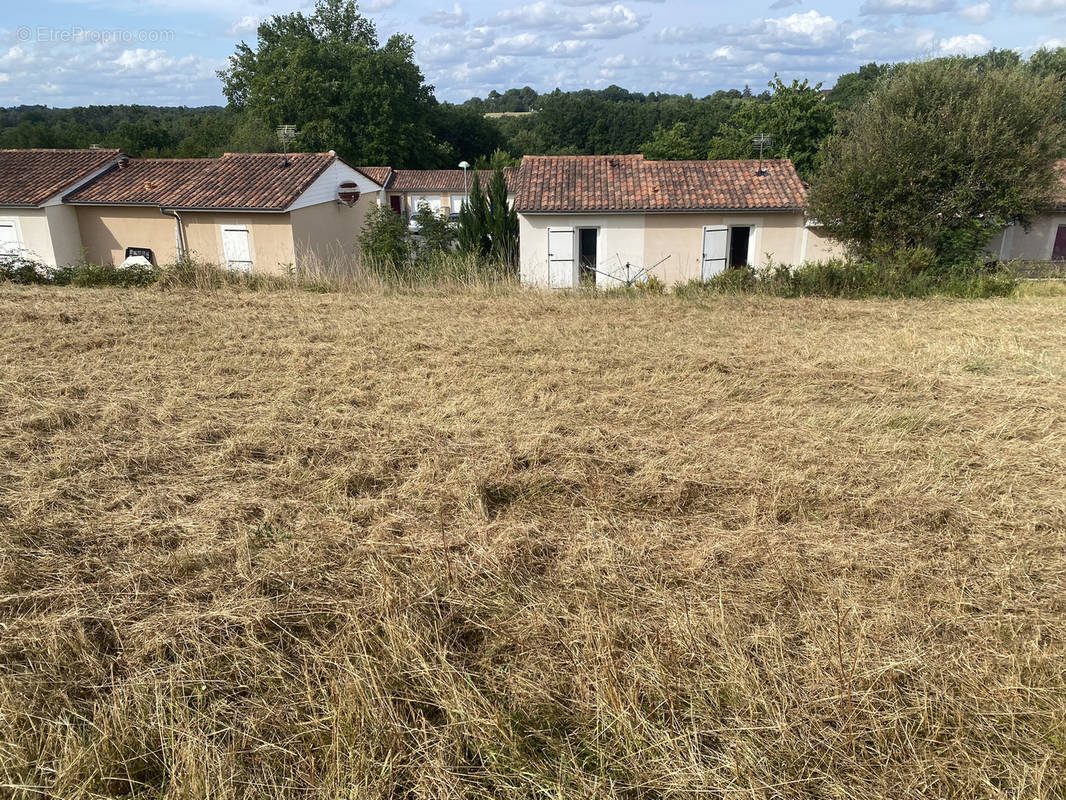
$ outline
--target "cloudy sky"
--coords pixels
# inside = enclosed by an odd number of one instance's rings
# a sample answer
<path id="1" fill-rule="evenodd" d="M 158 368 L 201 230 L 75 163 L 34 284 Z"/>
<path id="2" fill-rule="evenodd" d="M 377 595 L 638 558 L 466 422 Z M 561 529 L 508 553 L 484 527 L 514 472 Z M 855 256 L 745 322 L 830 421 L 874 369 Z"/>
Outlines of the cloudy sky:
<path id="1" fill-rule="evenodd" d="M 993 47 L 1030 52 L 1041 45 L 1066 47 L 1066 0 L 864 0 L 852 5 L 830 0 L 766 0 L 763 4 L 659 0 L 363 0 L 360 9 L 375 21 L 382 39 L 399 30 L 415 36 L 417 58 L 439 99 L 455 101 L 529 84 L 539 91 L 618 85 L 637 91 L 690 92 L 699 96 L 721 88 L 764 87 L 776 72 L 786 79 L 804 76 L 831 86 L 836 76 L 869 61 L 892 61 L 954 53 L 979 53 Z M 121 103 L 204 105 L 224 102 L 215 74 L 241 39 L 254 43 L 256 23 L 272 14 L 310 8 L 301 0 L 72 0 L 8 3 L 0 38 L 0 105 L 40 103 L 55 106 Z"/>

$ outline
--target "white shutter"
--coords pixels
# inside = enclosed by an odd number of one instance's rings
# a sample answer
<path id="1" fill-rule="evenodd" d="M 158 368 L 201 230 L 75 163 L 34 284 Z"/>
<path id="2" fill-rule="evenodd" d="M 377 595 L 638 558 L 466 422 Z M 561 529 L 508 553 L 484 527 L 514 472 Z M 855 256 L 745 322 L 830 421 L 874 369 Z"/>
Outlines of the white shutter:
<path id="1" fill-rule="evenodd" d="M 412 214 L 417 213 L 422 204 L 428 205 L 431 210 L 435 213 L 439 213 L 442 205 L 442 195 L 420 195 L 414 197 L 412 203 Z"/>
<path id="2" fill-rule="evenodd" d="M 724 225 L 719 227 L 704 227 L 703 232 L 703 245 L 701 279 L 707 280 L 724 271 L 727 264 L 728 230 Z"/>
<path id="3" fill-rule="evenodd" d="M 239 271 L 250 271 L 252 267 L 252 260 L 248 229 L 243 226 L 222 226 L 222 235 L 223 253 L 229 269 Z"/>
<path id="4" fill-rule="evenodd" d="M 574 228 L 548 228 L 549 275 L 549 286 L 553 288 L 573 288 L 576 282 L 574 251 Z"/>
<path id="5" fill-rule="evenodd" d="M 17 226 L 14 220 L 0 220 L 0 255 L 16 255 L 20 254 L 22 249 Z"/>

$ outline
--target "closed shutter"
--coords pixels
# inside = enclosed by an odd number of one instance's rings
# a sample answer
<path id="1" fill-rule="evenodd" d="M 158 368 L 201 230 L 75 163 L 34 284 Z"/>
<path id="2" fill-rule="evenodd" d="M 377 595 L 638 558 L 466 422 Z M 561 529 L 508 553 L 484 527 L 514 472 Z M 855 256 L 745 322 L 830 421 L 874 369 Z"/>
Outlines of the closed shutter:
<path id="1" fill-rule="evenodd" d="M 548 235 L 549 267 L 549 286 L 553 288 L 571 288 L 575 286 L 574 228 L 549 228 Z"/>
<path id="2" fill-rule="evenodd" d="M 0 223 L 0 255 L 18 255 L 21 251 L 21 245 L 16 224 L 13 220 L 2 220 Z"/>
<path id="3" fill-rule="evenodd" d="M 706 281 L 725 270 L 727 264 L 728 230 L 724 225 L 719 227 L 704 227 L 703 232 L 703 245 L 701 279 Z"/>
<path id="4" fill-rule="evenodd" d="M 222 226 L 222 233 L 223 253 L 228 268 L 232 270 L 249 272 L 252 267 L 252 260 L 248 229 L 243 226 Z"/>

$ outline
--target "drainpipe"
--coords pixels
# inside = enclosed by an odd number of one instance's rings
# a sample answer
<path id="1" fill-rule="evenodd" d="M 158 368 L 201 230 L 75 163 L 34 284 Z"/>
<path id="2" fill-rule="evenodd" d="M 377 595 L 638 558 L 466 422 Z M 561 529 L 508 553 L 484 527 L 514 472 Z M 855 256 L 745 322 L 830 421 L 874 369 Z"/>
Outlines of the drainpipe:
<path id="1" fill-rule="evenodd" d="M 164 208 L 160 207 L 161 214 L 172 217 L 176 220 L 179 248 L 177 256 L 178 261 L 183 261 L 188 251 L 180 215 L 175 211 L 171 211 Z"/>

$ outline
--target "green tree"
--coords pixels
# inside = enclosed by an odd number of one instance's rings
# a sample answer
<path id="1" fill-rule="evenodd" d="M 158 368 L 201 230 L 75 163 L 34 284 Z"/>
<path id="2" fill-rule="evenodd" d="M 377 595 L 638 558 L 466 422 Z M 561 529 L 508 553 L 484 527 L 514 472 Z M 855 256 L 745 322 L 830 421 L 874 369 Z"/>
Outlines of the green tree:
<path id="1" fill-rule="evenodd" d="M 828 103 L 845 110 L 854 110 L 869 97 L 878 81 L 892 70 L 892 65 L 871 62 L 860 67 L 857 71 L 841 75 L 827 97 Z"/>
<path id="2" fill-rule="evenodd" d="M 752 158 L 755 153 L 752 139 L 758 135 L 769 135 L 773 141 L 767 156 L 791 159 L 801 176 L 808 178 L 815 172 L 820 146 L 833 129 L 834 119 L 833 109 L 822 96 L 820 83 L 812 86 L 805 80 L 785 84 L 777 76 L 770 85 L 774 92 L 768 101 L 753 100 L 746 103 L 721 128 L 711 144 L 709 158 Z"/>
<path id="3" fill-rule="evenodd" d="M 368 211 L 363 230 L 359 237 L 358 242 L 364 266 L 377 272 L 392 275 L 405 269 L 411 259 L 412 247 L 406 224 L 402 217 L 386 207 L 376 205 Z"/>
<path id="4" fill-rule="evenodd" d="M 683 122 L 678 122 L 668 129 L 659 126 L 650 140 L 641 146 L 641 151 L 646 158 L 654 160 L 702 160 L 707 151 L 690 133 L 688 125 Z"/>
<path id="5" fill-rule="evenodd" d="M 481 188 L 478 171 L 474 171 L 468 198 L 460 209 L 458 223 L 458 242 L 460 251 L 466 254 L 484 256 L 490 254 L 491 244 L 491 233 L 489 223 L 489 203 Z"/>
<path id="6" fill-rule="evenodd" d="M 422 241 L 419 254 L 423 255 L 450 251 L 456 243 L 457 237 L 456 227 L 446 212 L 436 212 L 427 203 L 422 202 L 413 217 Z"/>
<path id="7" fill-rule="evenodd" d="M 256 50 L 241 41 L 227 68 L 219 72 L 225 96 L 235 108 L 272 127 L 284 124 L 295 124 L 302 134 L 297 145 L 306 150 L 334 149 L 353 163 L 388 164 L 394 167 L 436 165 L 441 153 L 431 134 L 432 94 L 413 58 L 414 41 L 408 36 L 394 35 L 381 47 L 373 23 L 359 14 L 355 0 L 318 0 L 310 17 L 298 12 L 273 16 L 259 26 Z"/>
<path id="8" fill-rule="evenodd" d="M 506 180 L 502 168 L 497 167 L 494 171 L 489 183 L 488 196 L 489 207 L 488 228 L 491 240 L 491 255 L 498 263 L 513 265 L 517 262 L 519 226 L 517 213 L 513 207 L 508 204 Z"/>
<path id="9" fill-rule="evenodd" d="M 869 101 L 856 112 L 848 133 L 834 136 L 825 144 L 822 167 L 811 189 L 810 210 L 832 236 L 852 246 L 861 255 L 875 259 L 898 258 L 920 250 L 929 252 L 935 263 L 944 266 L 973 261 L 996 232 L 1011 221 L 1024 224 L 1047 204 L 1056 184 L 1053 163 L 1063 144 L 1062 85 L 1053 78 L 1039 78 L 1023 67 L 985 70 L 963 59 L 944 59 L 902 66 L 874 92 Z"/>

